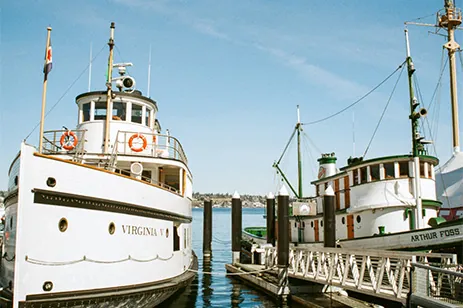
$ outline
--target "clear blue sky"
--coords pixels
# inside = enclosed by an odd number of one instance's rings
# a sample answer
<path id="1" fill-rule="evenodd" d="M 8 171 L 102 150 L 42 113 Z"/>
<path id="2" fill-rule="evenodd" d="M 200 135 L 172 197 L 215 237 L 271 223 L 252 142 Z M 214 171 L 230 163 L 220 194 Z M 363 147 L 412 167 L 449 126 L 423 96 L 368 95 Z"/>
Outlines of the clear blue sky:
<path id="1" fill-rule="evenodd" d="M 403 25 L 406 21 L 433 14 L 443 6 L 443 0 L 411 1 L 396 0 L 386 1 L 223 1 L 211 0 L 189 1 L 107 0 L 103 1 L 4 1 L 1 8 L 0 153 L 0 189 L 6 189 L 9 165 L 17 153 L 21 142 L 40 120 L 44 52 L 47 26 L 52 25 L 53 69 L 49 76 L 47 111 L 65 94 L 65 96 L 45 120 L 45 129 L 59 129 L 63 126 L 74 127 L 78 118 L 74 97 L 88 89 L 88 71 L 84 73 L 67 93 L 66 90 L 88 65 L 90 44 L 95 55 L 103 49 L 94 62 L 91 89 L 96 90 L 104 89 L 110 21 L 116 22 L 115 40 L 116 44 L 115 61 L 134 62 L 129 72 L 136 78 L 139 89 L 146 93 L 149 46 L 152 45 L 151 97 L 158 102 L 160 123 L 182 142 L 187 154 L 194 177 L 194 191 L 263 194 L 276 190 L 279 183 L 271 164 L 279 158 L 296 122 L 296 105 L 300 105 L 302 122 L 314 121 L 334 113 L 350 104 L 384 79 L 405 59 Z M 347 158 L 354 153 L 353 138 L 355 134 L 355 155 L 360 156 L 365 150 L 396 80 L 396 74 L 389 82 L 355 107 L 328 121 L 303 128 L 311 142 L 304 146 L 304 190 L 309 192 L 309 181 L 316 177 L 316 160 L 322 152 L 336 152 L 339 167 L 344 166 Z M 366 158 L 384 155 L 407 154 L 410 150 L 409 104 L 406 79 L 404 73 Z M 427 34 L 431 29 L 409 25 L 412 52 L 424 105 L 429 106 L 440 72 L 443 37 Z M 447 70 L 444 74 L 440 98 L 429 111 L 436 142 L 437 154 L 444 163 L 451 155 L 451 130 Z M 296 179 L 296 151 L 293 145 L 281 165 L 292 180 Z M 458 60 L 460 98 L 463 98 L 461 64 Z M 38 145 L 38 128 L 26 142 Z M 436 17 L 430 16 L 421 20 L 432 24 Z M 463 31 L 459 31 L 457 39 L 461 45 Z"/>

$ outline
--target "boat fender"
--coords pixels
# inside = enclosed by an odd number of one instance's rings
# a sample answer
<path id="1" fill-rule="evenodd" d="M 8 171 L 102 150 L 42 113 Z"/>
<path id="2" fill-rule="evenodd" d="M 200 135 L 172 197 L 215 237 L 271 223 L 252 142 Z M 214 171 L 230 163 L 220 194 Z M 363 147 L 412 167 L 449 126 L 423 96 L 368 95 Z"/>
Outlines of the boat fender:
<path id="1" fill-rule="evenodd" d="M 60 139 L 60 143 L 63 149 L 68 150 L 68 151 L 73 149 L 77 146 L 78 142 L 78 139 L 74 132 L 70 131 L 67 131 L 63 133 Z M 73 141 L 74 142 L 69 142 L 71 141 L 71 136 Z"/>
<path id="2" fill-rule="evenodd" d="M 132 151 L 136 152 L 140 152 L 147 148 L 147 140 L 145 136 L 139 133 L 136 134 L 133 134 L 130 138 L 128 142 L 128 144 Z M 141 139 L 143 143 L 140 147 L 136 147 L 133 143 L 135 139 Z"/>

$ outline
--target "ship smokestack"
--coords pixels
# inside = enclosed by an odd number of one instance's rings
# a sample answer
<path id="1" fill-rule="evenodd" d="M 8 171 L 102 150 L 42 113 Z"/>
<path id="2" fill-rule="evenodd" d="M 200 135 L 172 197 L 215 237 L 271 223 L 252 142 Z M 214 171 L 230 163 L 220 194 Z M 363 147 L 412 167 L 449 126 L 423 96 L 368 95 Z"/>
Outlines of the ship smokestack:
<path id="1" fill-rule="evenodd" d="M 336 174 L 336 162 L 337 158 L 335 157 L 335 153 L 325 153 L 327 154 L 322 154 L 322 157 L 318 159 L 319 164 L 319 168 L 318 179 L 322 179 Z"/>

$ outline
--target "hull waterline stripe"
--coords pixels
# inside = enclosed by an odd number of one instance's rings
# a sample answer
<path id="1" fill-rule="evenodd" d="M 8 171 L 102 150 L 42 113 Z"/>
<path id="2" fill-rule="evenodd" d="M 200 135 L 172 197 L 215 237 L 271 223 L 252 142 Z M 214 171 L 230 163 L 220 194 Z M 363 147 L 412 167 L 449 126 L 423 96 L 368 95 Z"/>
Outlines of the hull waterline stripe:
<path id="1" fill-rule="evenodd" d="M 60 192 L 38 189 L 33 189 L 34 197 L 34 203 L 60 206 L 109 212 L 152 218 L 185 223 L 190 223 L 193 217 L 176 214 L 171 212 L 133 204 L 120 202 L 112 200 L 91 197 Z"/>

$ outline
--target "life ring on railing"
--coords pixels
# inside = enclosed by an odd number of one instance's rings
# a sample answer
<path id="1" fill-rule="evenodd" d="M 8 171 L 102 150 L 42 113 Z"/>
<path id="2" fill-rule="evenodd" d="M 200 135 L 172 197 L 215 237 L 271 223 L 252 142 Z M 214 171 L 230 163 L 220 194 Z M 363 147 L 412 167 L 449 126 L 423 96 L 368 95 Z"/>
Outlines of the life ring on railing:
<path id="1" fill-rule="evenodd" d="M 128 142 L 128 144 L 132 151 L 136 152 L 140 152 L 147 148 L 147 140 L 145 136 L 141 134 L 137 133 L 138 134 L 133 134 L 130 138 Z M 143 143 L 140 147 L 137 147 L 133 144 L 135 139 L 141 139 Z"/>
<path id="2" fill-rule="evenodd" d="M 68 151 L 73 149 L 77 146 L 78 142 L 78 139 L 75 133 L 71 131 L 67 131 L 63 133 L 60 139 L 60 143 L 63 149 L 68 150 Z"/>

